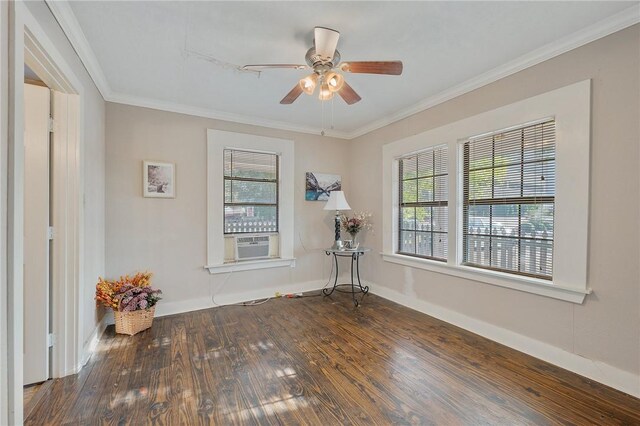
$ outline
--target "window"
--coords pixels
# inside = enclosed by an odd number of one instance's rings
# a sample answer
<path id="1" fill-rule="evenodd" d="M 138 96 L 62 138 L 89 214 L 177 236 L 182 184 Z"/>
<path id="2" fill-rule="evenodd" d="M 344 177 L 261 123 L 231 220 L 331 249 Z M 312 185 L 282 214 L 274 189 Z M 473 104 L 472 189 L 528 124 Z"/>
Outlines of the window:
<path id="1" fill-rule="evenodd" d="M 295 267 L 294 248 L 294 190 L 295 152 L 294 141 L 250 134 L 207 129 L 207 263 L 205 267 L 212 275 L 256 269 L 290 267 Z M 236 235 L 269 234 L 269 259 L 263 259 L 236 261 Z"/>
<path id="2" fill-rule="evenodd" d="M 278 232 L 278 209 L 279 177 L 278 158 L 277 154 L 228 149 L 224 149 L 224 234 L 257 233 L 271 233 Z"/>
<path id="3" fill-rule="evenodd" d="M 447 150 L 446 146 L 441 146 L 403 157 L 399 159 L 399 194 L 398 253 L 437 260 L 446 261 L 447 257 L 448 222 L 448 197 Z"/>
<path id="4" fill-rule="evenodd" d="M 580 304 L 591 291 L 587 282 L 589 215 L 591 81 L 585 80 L 388 143 L 383 145 L 382 198 L 383 214 L 382 257 L 384 261 L 459 278 L 468 283 L 484 283 Z M 420 179 L 432 180 L 437 192 L 437 150 L 446 148 L 442 158 L 449 157 L 448 170 L 441 170 L 448 182 L 446 196 L 429 198 L 431 191 L 421 192 Z M 434 242 L 442 235 L 447 239 L 444 253 L 420 241 Z M 428 156 L 431 151 L 433 171 L 418 172 L 419 164 L 429 164 Z M 448 222 L 436 220 L 438 208 L 447 211 Z M 429 212 L 418 213 L 418 209 L 428 208 Z"/>
<path id="5" fill-rule="evenodd" d="M 463 144 L 463 265 L 478 267 L 546 279 L 552 279 L 555 185 L 555 120 L 549 120 L 540 123 L 472 138 Z"/>

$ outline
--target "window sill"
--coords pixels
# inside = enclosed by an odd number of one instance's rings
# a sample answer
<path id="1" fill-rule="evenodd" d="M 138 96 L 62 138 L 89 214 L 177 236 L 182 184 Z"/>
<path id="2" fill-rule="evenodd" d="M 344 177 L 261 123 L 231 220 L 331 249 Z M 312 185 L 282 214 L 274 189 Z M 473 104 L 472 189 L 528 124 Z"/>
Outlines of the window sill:
<path id="1" fill-rule="evenodd" d="M 446 263 L 425 259 L 421 259 L 397 254 L 381 253 L 384 261 L 394 263 L 467 279 L 475 281 L 508 288 L 553 298 L 578 304 L 582 303 L 587 294 L 591 294 L 591 289 L 582 290 L 574 288 L 562 287 L 555 285 L 548 281 L 527 277 L 515 276 L 500 272 L 480 270 L 475 268 L 459 265 L 451 265 Z"/>
<path id="2" fill-rule="evenodd" d="M 208 270 L 210 274 L 217 274 L 251 270 L 264 269 L 282 267 L 295 267 L 295 258 L 274 258 L 272 259 L 265 259 L 245 261 L 233 262 L 216 265 L 208 265 L 204 267 Z"/>

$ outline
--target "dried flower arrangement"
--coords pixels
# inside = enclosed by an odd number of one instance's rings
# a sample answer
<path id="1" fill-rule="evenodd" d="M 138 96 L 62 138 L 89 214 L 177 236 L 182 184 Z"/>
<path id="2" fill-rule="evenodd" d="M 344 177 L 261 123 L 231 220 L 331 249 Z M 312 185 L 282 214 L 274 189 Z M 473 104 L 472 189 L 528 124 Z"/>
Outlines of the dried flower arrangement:
<path id="1" fill-rule="evenodd" d="M 127 312 L 150 308 L 154 306 L 160 299 L 161 290 L 150 287 L 152 274 L 149 272 L 139 272 L 132 276 L 126 275 L 121 277 L 117 280 L 110 281 L 99 278 L 96 288 L 96 301 L 106 307 L 113 309 L 114 311 Z"/>
<path id="2" fill-rule="evenodd" d="M 373 228 L 371 222 L 372 213 L 366 212 L 359 212 L 350 217 L 346 215 L 341 215 L 341 228 L 345 231 L 350 234 L 352 238 L 356 239 L 355 238 L 359 232 L 365 229 L 370 230 Z"/>
<path id="3" fill-rule="evenodd" d="M 132 335 L 151 327 L 155 311 L 155 305 L 160 299 L 161 290 L 150 287 L 152 274 L 148 272 L 139 272 L 132 276 L 121 276 L 118 280 L 110 281 L 100 278 L 96 286 L 96 302 L 106 307 L 113 309 L 117 333 Z"/>

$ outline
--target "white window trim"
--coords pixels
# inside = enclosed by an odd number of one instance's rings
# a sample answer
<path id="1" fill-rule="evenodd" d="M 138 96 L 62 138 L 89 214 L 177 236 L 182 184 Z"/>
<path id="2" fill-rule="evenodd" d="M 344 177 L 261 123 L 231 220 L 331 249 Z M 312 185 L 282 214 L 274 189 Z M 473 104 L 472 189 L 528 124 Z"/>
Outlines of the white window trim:
<path id="1" fill-rule="evenodd" d="M 395 263 L 550 297 L 581 304 L 586 296 L 592 292 L 587 286 L 590 132 L 590 108 L 591 86 L 590 79 L 486 112 L 388 144 L 383 147 L 383 260 Z M 556 118 L 556 182 L 554 231 L 553 280 L 550 281 L 469 267 L 462 265 L 462 241 L 458 231 L 462 225 L 462 145 L 469 137 L 540 120 L 549 117 Z M 409 153 L 444 144 L 449 147 L 449 242 L 447 263 L 397 254 L 398 234 L 398 158 Z"/>
<path id="2" fill-rule="evenodd" d="M 212 274 L 278 267 L 295 267 L 295 259 L 293 255 L 294 243 L 294 141 L 239 133 L 208 129 L 207 134 L 207 261 L 205 268 Z M 279 233 L 279 257 L 274 259 L 257 260 L 225 263 L 224 257 L 225 248 L 224 244 L 223 203 L 224 198 L 223 167 L 223 149 L 236 149 L 275 153 L 279 155 L 280 169 L 278 220 Z"/>

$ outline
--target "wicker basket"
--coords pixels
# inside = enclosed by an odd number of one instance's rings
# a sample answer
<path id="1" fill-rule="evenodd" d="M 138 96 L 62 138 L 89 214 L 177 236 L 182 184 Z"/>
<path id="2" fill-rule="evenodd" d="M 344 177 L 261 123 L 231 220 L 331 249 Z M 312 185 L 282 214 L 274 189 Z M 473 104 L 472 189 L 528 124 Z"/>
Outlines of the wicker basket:
<path id="1" fill-rule="evenodd" d="M 120 334 L 133 335 L 138 333 L 151 327 L 155 312 L 155 306 L 148 309 L 126 312 L 114 311 L 116 333 Z"/>

